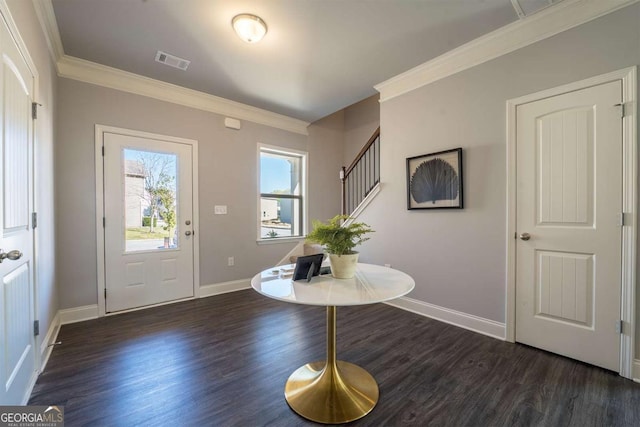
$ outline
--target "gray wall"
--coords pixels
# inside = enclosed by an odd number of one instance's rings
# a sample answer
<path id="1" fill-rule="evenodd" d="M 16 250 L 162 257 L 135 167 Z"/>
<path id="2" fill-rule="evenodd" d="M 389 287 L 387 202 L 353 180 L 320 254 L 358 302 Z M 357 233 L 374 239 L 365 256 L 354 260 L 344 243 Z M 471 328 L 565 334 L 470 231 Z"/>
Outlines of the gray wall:
<path id="1" fill-rule="evenodd" d="M 640 64 L 640 5 L 636 4 L 512 53 L 381 103 L 382 169 L 383 190 L 359 219 L 372 225 L 377 232 L 361 249 L 363 262 L 389 263 L 416 278 L 416 288 L 409 296 L 419 300 L 500 322 L 505 322 L 506 257 L 506 100 L 626 67 Z M 410 211 L 406 210 L 406 181 L 405 158 L 456 147 L 464 148 L 464 210 Z"/>
<path id="2" fill-rule="evenodd" d="M 344 166 L 348 167 L 352 162 L 363 147 L 368 141 L 374 132 L 380 125 L 380 111 L 379 94 L 365 99 L 344 109 L 344 139 L 343 158 Z"/>
<path id="3" fill-rule="evenodd" d="M 256 244 L 257 229 L 257 144 L 261 143 L 309 151 L 309 217 L 322 216 L 333 208 L 327 201 L 334 197 L 333 188 L 323 186 L 329 179 L 326 171 L 339 168 L 335 145 L 309 143 L 309 137 L 244 121 L 240 131 L 225 129 L 223 116 L 72 80 L 61 78 L 59 82 L 58 113 L 58 128 L 56 150 L 57 250 L 65 254 L 57 263 L 61 308 L 76 307 L 96 303 L 95 177 L 94 144 L 94 124 L 100 124 L 198 140 L 199 158 L 200 266 L 200 284 L 205 285 L 250 278 L 256 273 L 279 261 L 296 244 L 292 243 L 261 245 Z M 228 205 L 228 215 L 214 215 L 214 205 Z M 235 256 L 235 266 L 227 267 L 228 256 Z"/>
<path id="4" fill-rule="evenodd" d="M 38 118 L 35 122 L 35 208 L 39 214 L 35 235 L 36 259 L 36 300 L 37 307 L 36 318 L 40 320 L 41 333 L 37 343 L 41 344 L 58 310 L 58 293 L 55 281 L 54 187 L 54 139 L 56 88 L 57 77 L 55 68 L 49 54 L 48 48 L 34 9 L 32 2 L 20 0 L 8 0 L 7 3 L 13 18 L 25 43 L 39 75 L 39 81 L 36 94 L 38 102 L 42 104 L 38 112 Z"/>
<path id="5" fill-rule="evenodd" d="M 317 220 L 324 221 L 339 214 L 341 209 L 341 190 L 339 172 L 343 162 L 342 153 L 344 129 L 344 114 L 342 110 L 313 123 L 308 127 L 310 151 L 310 166 L 318 170 L 315 175 L 318 179 L 309 181 L 309 192 L 315 196 L 309 200 L 310 222 Z M 310 223 L 308 230 L 313 229 Z"/>
<path id="6" fill-rule="evenodd" d="M 312 152 L 321 148 L 324 150 L 322 155 L 314 157 L 314 166 L 325 173 L 325 178 L 319 182 L 311 182 L 316 196 L 312 199 L 315 208 L 310 210 L 315 214 L 310 218 L 325 221 L 341 212 L 341 189 L 339 177 L 339 173 L 342 166 L 348 167 L 380 124 L 380 111 L 379 96 L 375 95 L 336 112 L 311 124 L 308 129 L 309 133 L 309 142 Z"/>

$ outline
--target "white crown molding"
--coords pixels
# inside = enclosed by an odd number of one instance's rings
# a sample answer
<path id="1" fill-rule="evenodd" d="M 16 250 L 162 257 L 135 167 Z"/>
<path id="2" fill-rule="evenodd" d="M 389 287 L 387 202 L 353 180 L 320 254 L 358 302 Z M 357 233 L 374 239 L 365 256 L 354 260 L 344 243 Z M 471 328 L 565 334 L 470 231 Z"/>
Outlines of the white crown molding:
<path id="1" fill-rule="evenodd" d="M 308 136 L 308 122 L 296 119 L 212 95 L 160 81 L 81 59 L 65 55 L 58 62 L 58 76 L 67 78 L 127 92 L 197 109 L 245 120 L 264 125 Z"/>
<path id="2" fill-rule="evenodd" d="M 489 33 L 381 83 L 373 87 L 380 93 L 380 102 L 386 101 L 421 87 L 517 50 L 637 2 L 640 0 L 565 0 L 544 9 L 539 12 Z"/>
<path id="3" fill-rule="evenodd" d="M 49 51 L 54 63 L 57 67 L 57 61 L 65 55 L 51 0 L 32 0 L 33 5 L 40 24 L 43 30 Z"/>
<path id="4" fill-rule="evenodd" d="M 51 0 L 32 0 L 51 55 L 56 65 L 58 76 L 119 90 L 201 110 L 248 121 L 308 136 L 308 129 L 309 123 L 304 121 L 212 95 L 182 87 L 70 56 L 65 54 L 57 24 Z"/>

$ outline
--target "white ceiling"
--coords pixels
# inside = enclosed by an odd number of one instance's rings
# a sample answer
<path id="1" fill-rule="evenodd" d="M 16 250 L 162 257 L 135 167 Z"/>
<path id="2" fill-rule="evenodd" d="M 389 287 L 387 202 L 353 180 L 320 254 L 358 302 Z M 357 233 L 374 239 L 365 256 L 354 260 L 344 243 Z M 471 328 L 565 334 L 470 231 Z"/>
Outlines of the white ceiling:
<path id="1" fill-rule="evenodd" d="M 517 20 L 518 16 L 510 0 L 110 0 L 52 0 L 53 7 L 65 54 L 310 122 L 314 121 L 376 93 L 373 86 L 480 36 Z M 238 39 L 231 27 L 231 18 L 240 13 L 254 13 L 266 21 L 269 32 L 259 44 L 247 44 Z M 183 71 L 154 62 L 157 49 L 191 61 L 189 68 Z M 549 0 L 518 0 L 526 11 L 534 10 Z"/>

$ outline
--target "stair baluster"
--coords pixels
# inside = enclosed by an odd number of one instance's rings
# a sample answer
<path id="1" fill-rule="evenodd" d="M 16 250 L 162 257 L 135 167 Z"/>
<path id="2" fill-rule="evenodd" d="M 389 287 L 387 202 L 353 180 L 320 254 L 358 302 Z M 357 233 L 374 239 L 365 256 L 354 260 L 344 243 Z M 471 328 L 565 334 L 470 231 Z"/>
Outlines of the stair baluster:
<path id="1" fill-rule="evenodd" d="M 342 214 L 351 215 L 374 187 L 380 182 L 380 128 L 377 129 L 348 168 L 343 167 L 340 173 L 340 177 L 342 186 Z"/>

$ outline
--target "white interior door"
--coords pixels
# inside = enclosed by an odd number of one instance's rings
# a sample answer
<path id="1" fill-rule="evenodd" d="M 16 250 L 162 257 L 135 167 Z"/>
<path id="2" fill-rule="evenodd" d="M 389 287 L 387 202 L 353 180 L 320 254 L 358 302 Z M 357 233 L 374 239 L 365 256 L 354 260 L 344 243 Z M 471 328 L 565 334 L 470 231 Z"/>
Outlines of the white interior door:
<path id="1" fill-rule="evenodd" d="M 620 362 L 620 333 L 619 329 L 621 289 L 622 137 L 622 119 L 618 105 L 621 101 L 621 81 L 616 81 L 517 106 L 517 192 L 516 301 L 516 341 L 524 343 L 619 372 Z"/>
<path id="2" fill-rule="evenodd" d="M 104 179 L 106 312 L 113 312 L 192 297 L 194 293 L 193 232 L 192 145 L 155 139 L 105 132 L 103 141 L 104 147 Z"/>
<path id="3" fill-rule="evenodd" d="M 0 258 L 4 258 L 0 264 L 0 392 L 0 404 L 25 404 L 37 373 L 35 342 L 33 330 L 35 292 L 34 287 L 33 230 L 30 224 L 33 197 L 32 174 L 32 127 L 31 110 L 33 77 L 1 18 L 0 43 L 2 55 L 2 67 L 0 71 L 1 123 L 0 154 L 2 197 L 0 201 L 0 249 Z"/>

